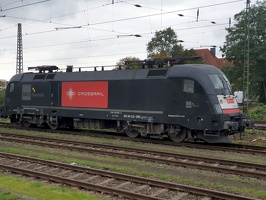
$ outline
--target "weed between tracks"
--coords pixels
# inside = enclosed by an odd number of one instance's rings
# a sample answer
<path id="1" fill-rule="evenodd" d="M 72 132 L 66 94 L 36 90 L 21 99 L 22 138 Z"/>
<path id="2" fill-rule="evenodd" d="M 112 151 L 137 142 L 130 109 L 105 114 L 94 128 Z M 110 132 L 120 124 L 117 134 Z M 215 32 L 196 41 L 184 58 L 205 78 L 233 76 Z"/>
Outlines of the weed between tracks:
<path id="1" fill-rule="evenodd" d="M 7 175 L 0 175 L 0 199 L 3 200 L 48 200 L 46 199 L 54 200 L 52 199 L 61 200 L 74 200 L 72 199 L 79 200 L 98 200 L 101 198 L 94 197 L 83 192 L 73 189 L 61 187 L 54 186 L 40 182 L 32 181 L 22 178 L 15 177 Z"/>
<path id="2" fill-rule="evenodd" d="M 239 136 L 235 138 L 232 137 L 231 140 L 234 143 L 246 145 L 261 146 L 266 146 L 266 140 L 264 140 L 266 137 L 266 132 L 265 130 L 261 130 L 249 129 L 251 130 L 246 130 L 241 139 L 240 138 Z M 263 140 L 259 139 L 262 138 Z"/>
<path id="3" fill-rule="evenodd" d="M 77 163 L 78 165 L 102 169 L 141 176 L 144 177 L 151 177 L 157 179 L 161 179 L 174 182 L 229 192 L 235 193 L 262 199 L 266 199 L 266 191 L 265 193 L 266 184 L 266 180 L 253 179 L 232 175 L 221 174 L 217 173 L 200 170 L 178 167 L 140 161 L 130 160 L 107 156 L 62 150 L 34 146 L 32 145 L 18 144 L 6 142 L 0 142 L 0 150 L 2 151 L 24 155 L 50 160 L 60 161 L 66 163 Z M 264 156 L 249 155 L 234 153 L 221 152 L 217 151 L 200 150 L 182 147 L 172 147 L 160 145 L 135 143 L 127 141 L 105 139 L 80 136 L 75 136 L 58 134 L 42 133 L 41 134 L 34 132 L 25 132 L 26 135 L 35 135 L 48 137 L 81 141 L 86 142 L 86 141 L 91 142 L 117 145 L 121 145 L 148 149 L 186 154 L 208 157 L 220 158 L 236 160 L 248 162 L 254 162 L 260 164 L 266 164 L 266 160 Z"/>
<path id="4" fill-rule="evenodd" d="M 251 195 L 257 197 L 266 199 L 266 192 L 262 189 L 266 187 L 266 182 L 264 181 L 255 179 L 250 182 L 250 179 L 238 177 L 234 179 L 232 175 L 221 175 L 216 173 L 201 171 L 203 170 L 191 170 L 183 168 L 164 165 L 131 160 L 130 161 L 118 158 L 98 155 L 89 155 L 82 153 L 63 150 L 58 150 L 47 148 L 43 148 L 32 146 L 25 146 L 21 144 L 16 144 L 16 148 L 12 148 L 8 142 L 1 142 L 0 146 L 2 146 L 1 151 L 2 151 L 36 157 L 49 160 L 54 160 L 69 163 L 77 163 L 78 165 L 103 169 L 113 171 L 131 174 L 145 177 L 149 177 L 185 184 L 231 192 L 247 195 Z M 8 145 L 9 147 L 4 148 L 2 147 Z"/>

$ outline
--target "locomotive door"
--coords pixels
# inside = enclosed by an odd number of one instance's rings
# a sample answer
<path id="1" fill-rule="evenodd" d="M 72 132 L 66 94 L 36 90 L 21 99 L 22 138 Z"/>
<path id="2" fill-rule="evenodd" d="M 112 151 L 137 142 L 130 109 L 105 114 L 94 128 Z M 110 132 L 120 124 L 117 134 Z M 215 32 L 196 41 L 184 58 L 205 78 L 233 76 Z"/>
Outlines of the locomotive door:
<path id="1" fill-rule="evenodd" d="M 59 82 L 50 82 L 50 108 L 52 112 L 53 113 L 57 112 L 59 105 L 60 107 L 59 101 L 60 97 L 59 99 Z"/>
<path id="2" fill-rule="evenodd" d="M 6 108 L 7 106 L 7 110 L 13 110 L 13 108 L 21 108 L 22 103 L 21 100 L 22 99 L 17 98 L 22 96 L 21 85 L 17 82 L 10 82 L 7 87 L 6 89 L 5 104 Z"/>
<path id="3" fill-rule="evenodd" d="M 185 79 L 187 78 L 183 79 L 183 89 L 182 87 L 183 93 L 183 97 L 184 103 L 183 105 L 185 108 L 184 114 L 186 122 L 185 125 L 191 129 L 195 128 L 194 127 L 195 120 L 194 119 L 196 112 L 197 105 L 195 95 L 195 81 L 191 79 Z"/>

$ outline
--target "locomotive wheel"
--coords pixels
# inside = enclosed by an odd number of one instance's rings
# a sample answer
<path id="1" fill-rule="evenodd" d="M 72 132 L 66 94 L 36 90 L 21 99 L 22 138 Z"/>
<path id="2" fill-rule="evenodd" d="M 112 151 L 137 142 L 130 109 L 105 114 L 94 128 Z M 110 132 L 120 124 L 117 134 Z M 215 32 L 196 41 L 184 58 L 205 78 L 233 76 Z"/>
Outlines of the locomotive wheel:
<path id="1" fill-rule="evenodd" d="M 126 132 L 127 136 L 131 138 L 135 138 L 140 137 L 140 133 L 136 130 L 134 129 L 130 129 L 132 130 L 127 130 Z"/>
<path id="2" fill-rule="evenodd" d="M 184 141 L 187 137 L 187 131 L 185 128 L 180 130 L 175 130 L 175 129 L 170 131 L 168 135 L 168 136 L 173 142 L 180 143 Z"/>
<path id="3" fill-rule="evenodd" d="M 30 124 L 29 121 L 25 120 L 23 120 L 22 125 L 23 127 L 28 128 L 31 126 L 31 122 Z"/>
<path id="4" fill-rule="evenodd" d="M 51 128 L 49 129 L 56 130 L 59 128 L 59 123 L 54 124 L 48 123 L 49 126 Z"/>

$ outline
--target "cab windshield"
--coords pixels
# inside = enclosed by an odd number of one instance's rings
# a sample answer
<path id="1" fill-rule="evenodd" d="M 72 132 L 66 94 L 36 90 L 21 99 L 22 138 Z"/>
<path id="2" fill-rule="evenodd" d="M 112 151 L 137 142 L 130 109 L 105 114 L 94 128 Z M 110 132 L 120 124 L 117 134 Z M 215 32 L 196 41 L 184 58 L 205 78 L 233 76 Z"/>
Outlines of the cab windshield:
<path id="1" fill-rule="evenodd" d="M 231 95 L 233 94 L 232 89 L 230 83 L 226 77 L 225 75 L 221 74 L 213 74 L 209 75 L 209 77 L 215 89 L 218 93 L 218 94 L 227 95 Z"/>

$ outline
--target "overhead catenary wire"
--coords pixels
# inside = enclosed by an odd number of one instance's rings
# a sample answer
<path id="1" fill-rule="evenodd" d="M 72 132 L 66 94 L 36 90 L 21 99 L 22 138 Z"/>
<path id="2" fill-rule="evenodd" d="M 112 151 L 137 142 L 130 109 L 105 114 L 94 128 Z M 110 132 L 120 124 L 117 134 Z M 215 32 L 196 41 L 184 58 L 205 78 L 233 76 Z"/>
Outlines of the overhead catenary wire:
<path id="1" fill-rule="evenodd" d="M 50 47 L 57 46 L 66 45 L 80 43 L 84 43 L 89 41 L 86 40 L 82 40 L 84 41 L 76 41 L 64 43 L 51 44 L 43 45 L 28 47 L 26 48 L 28 49 L 37 48 Z M 112 40 L 116 38 L 114 37 L 109 38 L 111 37 L 107 38 L 99 38 L 94 40 L 90 40 L 90 42 L 104 40 Z M 188 29 L 196 29 L 194 28 L 196 27 L 191 27 L 189 28 L 185 28 Z M 183 29 L 175 29 L 179 31 Z M 188 42 L 192 42 L 190 41 L 185 41 Z M 220 25 L 224 25 L 226 24 L 222 24 Z M 196 28 L 200 28 L 201 27 L 197 27 Z M 147 33 L 145 34 L 149 34 L 151 33 Z M 15 50 L 14 48 L 13 50 Z"/>
<path id="2" fill-rule="evenodd" d="M 36 2 L 23 5 L 10 8 L 5 9 L 1 9 L 0 12 L 7 11 L 20 8 L 29 6 L 41 3 L 43 3 L 51 0 L 44 0 Z"/>
<path id="3" fill-rule="evenodd" d="M 100 41 L 114 40 L 118 38 L 115 37 L 118 33 L 114 33 L 114 38 L 112 39 L 108 39 L 111 38 L 109 33 L 109 37 L 107 37 L 100 35 L 96 37 L 90 34 L 90 38 L 84 39 L 84 43 L 89 41 L 93 42 Z M 152 31 L 156 29 L 156 27 L 149 27 L 149 28 L 141 30 L 142 32 L 143 33 L 139 33 L 137 32 L 141 29 L 136 29 L 135 32 L 131 32 L 123 33 L 121 34 L 139 34 L 143 36 L 147 36 L 147 38 L 151 38 L 149 37 L 152 36 Z M 92 30 L 102 30 L 106 32 L 110 32 L 111 33 L 113 31 L 103 30 L 104 28 L 101 27 L 97 25 L 95 21 L 92 20 L 88 26 L 87 23 L 83 23 L 80 25 L 84 25 L 83 29 Z M 48 36 L 48 33 L 52 35 L 52 33 L 53 35 L 55 30 L 49 30 L 45 29 L 47 30 L 40 30 L 35 32 L 28 32 L 27 30 L 27 35 L 23 35 L 26 36 L 30 38 L 30 36 L 36 35 L 37 36 L 43 37 L 47 34 Z M 49 39 L 46 43 L 46 44 L 41 45 L 34 45 L 35 47 L 31 47 L 33 46 L 29 44 L 27 44 L 26 49 L 39 48 L 35 46 L 42 46 L 41 48 L 48 47 L 56 46 L 61 45 L 68 45 L 66 44 L 59 43 L 55 44 L 51 42 L 49 45 Z M 50 14 L 49 19 L 45 22 L 43 23 L 51 24 L 55 23 L 60 24 L 60 20 L 56 21 L 55 19 L 56 19 L 54 15 L 53 17 L 54 12 L 53 14 Z M 172 24 L 172 26 L 175 30 L 179 32 L 178 35 L 180 35 L 180 31 L 182 31 L 191 30 L 188 28 L 178 28 L 178 23 L 176 24 Z M 73 24 L 61 21 L 61 25 L 64 26 L 72 25 L 76 26 L 80 24 L 74 23 Z M 11 35 L 6 34 L 2 34 L 0 39 L 4 39 L 13 38 L 9 36 Z M 173 14 L 177 16 L 177 12 L 179 12 L 180 11 L 176 10 L 175 9 L 176 13 L 173 11 L 163 11 L 163 13 L 173 12 Z M 158 15 L 156 15 L 149 13 L 144 16 L 151 18 Z M 120 22 L 124 22 L 129 21 L 129 18 L 124 18 L 120 19 L 123 20 Z M 108 24 L 108 20 L 102 20 L 104 21 L 99 21 L 99 23 L 103 22 L 104 24 Z M 119 40 L 119 44 L 123 44 L 123 40 Z M 132 20 L 137 19 L 135 18 L 140 16 L 138 16 L 134 17 L 132 17 Z M 63 16 L 69 16 L 70 11 L 68 13 Z M 80 11 L 83 12 L 87 10 L 86 6 L 84 10 Z M 192 42 L 194 41 L 185 40 L 185 42 Z M 74 48 L 76 49 L 79 48 L 77 44 Z M 209 27 L 213 25 L 206 25 L 205 27 Z M 221 26 L 224 26 L 224 23 L 220 23 Z M 111 44 L 105 44 L 107 45 L 101 45 L 103 46 L 107 46 Z M 92 45 L 87 45 L 87 49 L 88 48 Z M 27 17 L 26 21 L 30 20 Z M 36 18 L 35 20 L 40 20 L 41 23 L 41 20 Z M 188 27 L 192 27 L 190 24 Z M 204 27 L 204 26 L 200 28 L 204 29 Z M 73 42 L 69 42 L 70 45 Z M 97 45 L 96 42 L 94 45 L 98 46 Z M 62 48 L 62 51 L 64 51 L 64 48 Z M 56 27 L 54 25 L 53 29 Z M 187 8 L 190 9 L 194 9 L 192 8 Z M 114 19 L 117 20 L 121 20 L 119 19 Z M 228 23 L 228 19 L 227 17 L 227 21 Z M 80 48 L 84 48 L 83 46 Z M 160 28 L 158 29 L 157 30 L 160 30 Z M 193 28 L 190 29 L 193 30 Z M 47 47 L 46 45 L 48 43 Z M 114 1 L 117 2 L 119 1 Z M 70 12 L 73 13 L 75 12 Z M 25 16 L 24 19 L 26 18 Z M 119 21 L 114 21 L 117 22 Z M 17 36 L 12 36 L 15 37 Z M 139 41 L 134 41 L 137 42 Z M 68 42 L 63 42 L 66 43 Z M 65 57 L 60 57 L 63 58 Z"/>
<path id="4" fill-rule="evenodd" d="M 16 1 L 11 3 L 8 3 L 3 5 L 2 6 L 0 1 L 0 9 L 1 11 L 3 7 L 6 7 L 10 5 L 15 4 L 18 2 L 21 2 L 21 0 Z"/>
<path id="5" fill-rule="evenodd" d="M 234 1 L 226 2 L 214 4 L 202 6 L 189 8 L 172 11 L 166 11 L 159 13 L 145 15 L 133 17 L 120 19 L 112 20 L 108 21 L 98 22 L 95 23 L 74 25 L 75 24 L 68 25 L 71 26 L 80 26 L 82 27 L 99 25 L 111 23 L 115 22 L 119 22 L 131 20 L 143 18 L 155 16 L 166 14 L 175 13 L 185 11 L 193 10 L 201 8 L 206 8 L 223 5 L 228 4 L 230 4 L 243 1 L 244 0 L 236 0 Z M 84 10 L 81 11 L 73 12 L 72 13 L 58 16 L 51 18 L 53 19 L 61 17 L 63 17 L 81 12 L 84 12 Z M 51 22 L 48 20 L 43 20 L 27 19 L 30 20 L 39 22 L 54 23 L 56 22 Z M 91 8 L 87 10 L 95 9 L 93 8 Z M 49 0 L 44 0 L 47 1 L 51 1 Z M 100 7 L 95 7 L 95 8 L 99 8 Z M 66 25 L 68 24 L 64 24 L 62 25 Z M 108 5 L 107 3 L 106 5 Z M 12 17 L 11 15 L 10 17 Z M 57 24 L 59 24 L 58 22 Z"/>
<path id="6" fill-rule="evenodd" d="M 87 40 L 76 41 L 61 43 L 57 43 L 44 45 L 34 46 L 27 47 L 27 49 L 36 48 L 50 47 L 57 46 L 73 44 L 80 43 L 90 42 L 97 41 L 110 40 L 117 39 L 117 36 L 113 36 L 115 37 L 105 37 L 98 38 Z M 176 31 L 182 31 L 191 29 L 204 28 L 211 26 L 212 25 L 207 25 L 203 26 L 198 26 L 185 28 L 173 29 Z M 34 34 L 40 34 L 42 33 L 53 32 L 57 30 L 50 30 L 52 31 L 47 31 L 31 33 L 26 34 L 23 36 L 28 36 Z M 223 26 L 227 24 L 228 23 L 223 23 L 225 24 L 217 24 L 213 26 Z M 149 35 L 153 33 L 147 32 L 142 34 L 143 36 L 145 35 Z M 6 39 L 12 37 L 17 37 L 15 36 L 11 36 L 9 37 L 3 37 L 0 39 Z M 193 34 L 198 34 L 194 32 Z M 220 28 L 219 30 L 221 30 Z M 13 50 L 15 50 L 14 48 Z"/>
<path id="7" fill-rule="evenodd" d="M 203 6 L 200 8 L 206 7 L 210 7 L 218 5 L 222 5 L 228 3 L 238 2 L 242 0 L 236 0 L 236 1 L 216 4 L 214 4 L 207 6 Z M 44 31 L 33 33 L 30 34 L 38 34 L 45 33 L 53 31 L 54 30 L 50 30 L 48 31 Z M 133 18 L 121 19 L 117 21 L 135 19 L 140 17 L 135 17 Z M 40 20 L 28 19 L 26 20 L 31 20 L 39 22 L 48 22 L 46 21 Z M 59 23 L 52 22 L 55 24 L 59 24 L 67 26 L 73 26 L 75 25 L 70 25 Z M 173 11 L 169 12 L 163 12 L 165 13 L 169 13 L 178 12 L 176 11 Z M 83 28 L 81 27 L 86 26 L 88 25 L 84 25 L 80 26 L 76 26 L 74 27 L 78 27 Z M 182 9 L 185 10 L 196 9 L 194 8 L 191 8 L 187 9 Z M 98 24 L 106 23 L 110 23 L 108 22 L 101 22 Z M 158 15 L 158 12 L 157 14 L 153 14 L 152 16 Z M 96 23 L 92 24 L 90 24 L 90 26 L 92 25 L 96 25 Z M 19 17 L 13 17 L 13 18 L 18 18 L 19 20 Z M 141 18 L 146 16 L 140 16 Z M 94 29 L 97 30 L 102 30 L 100 29 Z M 7 16 L 10 17 L 12 18 L 12 17 L 13 16 Z M 16 37 L 14 36 L 9 36 L 12 37 Z M 10 37 L 6 37 L 4 38 L 8 38 Z M 59 26 L 58 29 L 60 28 Z M 148 16 L 150 16 L 149 14 Z M 66 27 L 65 29 L 67 29 Z M 29 33 L 28 35 L 30 35 Z"/>

